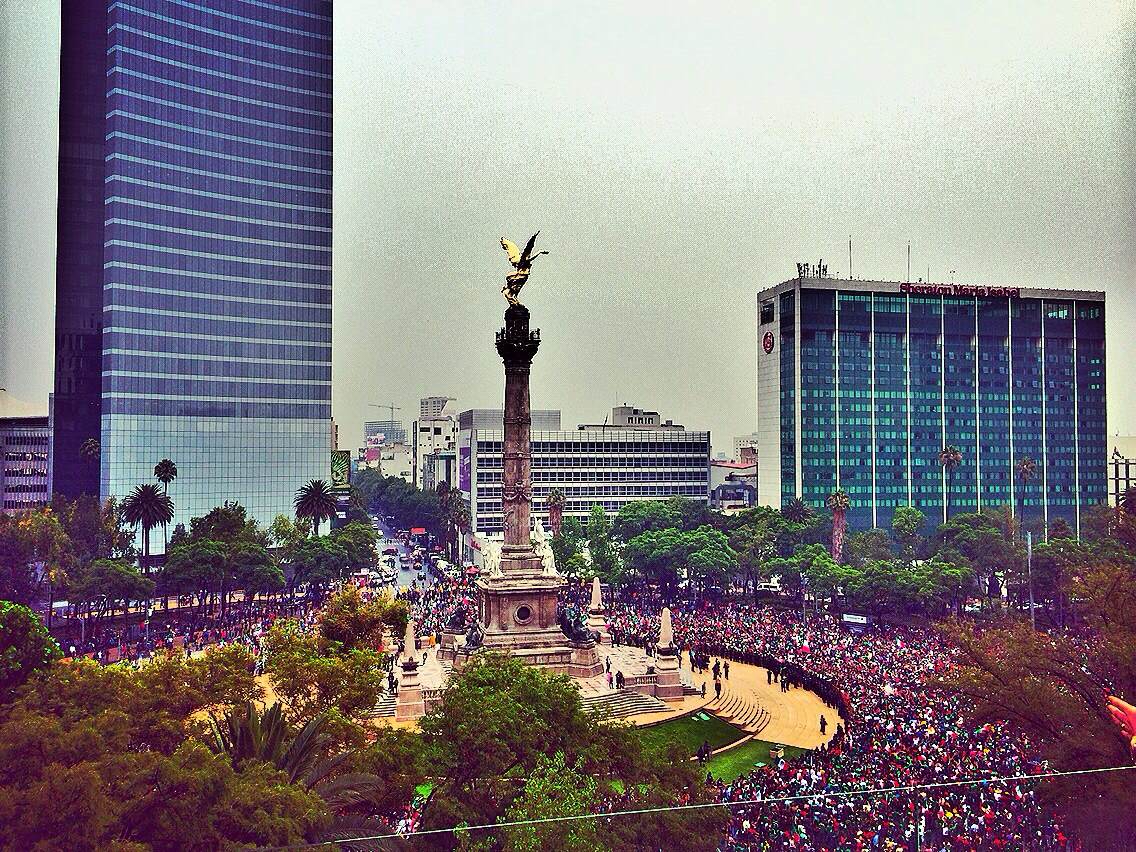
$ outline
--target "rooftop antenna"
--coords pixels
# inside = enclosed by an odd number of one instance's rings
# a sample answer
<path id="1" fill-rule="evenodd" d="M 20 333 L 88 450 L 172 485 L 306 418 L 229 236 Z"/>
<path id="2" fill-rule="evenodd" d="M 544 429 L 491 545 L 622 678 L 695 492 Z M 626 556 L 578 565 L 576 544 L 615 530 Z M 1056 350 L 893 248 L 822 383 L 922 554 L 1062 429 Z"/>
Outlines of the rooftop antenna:
<path id="1" fill-rule="evenodd" d="M 852 245 L 852 234 L 849 237 L 849 279 L 853 279 Z"/>
<path id="2" fill-rule="evenodd" d="M 909 240 L 907 244 L 907 272 L 906 281 L 910 282 L 911 272 L 911 245 Z"/>

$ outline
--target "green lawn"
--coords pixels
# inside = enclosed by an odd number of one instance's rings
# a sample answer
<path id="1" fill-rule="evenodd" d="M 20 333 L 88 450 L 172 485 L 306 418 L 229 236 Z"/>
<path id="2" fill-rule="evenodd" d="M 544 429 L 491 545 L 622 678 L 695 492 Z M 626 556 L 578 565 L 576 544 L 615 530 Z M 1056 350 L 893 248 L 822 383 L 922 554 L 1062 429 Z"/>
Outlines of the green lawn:
<path id="1" fill-rule="evenodd" d="M 665 742 L 677 742 L 685 746 L 692 756 L 704 742 L 708 742 L 713 750 L 737 741 L 746 735 L 743 731 L 716 717 L 702 711 L 694 714 L 640 729 L 640 733 L 647 743 L 661 744 Z"/>
<path id="2" fill-rule="evenodd" d="M 771 762 L 769 751 L 773 744 L 759 740 L 751 740 L 711 758 L 706 765 L 707 770 L 715 777 L 729 782 L 755 768 L 755 764 L 760 762 L 767 764 Z M 801 755 L 806 750 L 787 746 L 784 754 L 789 757 Z"/>

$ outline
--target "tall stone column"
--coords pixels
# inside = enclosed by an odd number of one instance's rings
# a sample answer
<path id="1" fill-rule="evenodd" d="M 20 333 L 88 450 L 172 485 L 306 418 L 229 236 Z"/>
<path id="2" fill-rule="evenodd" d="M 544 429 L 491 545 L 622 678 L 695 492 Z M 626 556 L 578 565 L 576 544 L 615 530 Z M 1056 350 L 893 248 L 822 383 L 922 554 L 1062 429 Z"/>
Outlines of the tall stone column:
<path id="1" fill-rule="evenodd" d="M 502 489 L 504 522 L 504 543 L 502 549 L 501 570 L 507 577 L 510 571 L 527 573 L 540 568 L 539 559 L 533 564 L 534 554 L 530 538 L 531 496 L 531 412 L 529 382 L 531 365 L 540 344 L 539 330 L 529 331 L 529 311 L 521 304 L 510 306 L 505 313 L 505 327 L 497 333 L 496 346 L 505 368 L 504 432 Z"/>

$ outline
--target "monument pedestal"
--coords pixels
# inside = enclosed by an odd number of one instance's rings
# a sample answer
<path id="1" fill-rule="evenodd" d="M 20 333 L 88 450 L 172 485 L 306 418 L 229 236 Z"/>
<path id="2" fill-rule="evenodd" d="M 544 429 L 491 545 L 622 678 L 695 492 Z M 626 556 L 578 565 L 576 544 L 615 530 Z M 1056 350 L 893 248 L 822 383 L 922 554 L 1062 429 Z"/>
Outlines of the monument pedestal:
<path id="1" fill-rule="evenodd" d="M 682 700 L 684 691 L 680 676 L 677 656 L 673 647 L 657 649 L 655 666 L 657 674 L 655 697 L 667 701 Z"/>
<path id="2" fill-rule="evenodd" d="M 425 707 L 423 694 L 417 671 L 417 663 L 410 659 L 402 664 L 402 677 L 400 681 L 396 698 L 395 715 L 396 720 L 400 721 L 417 719 L 425 715 Z"/>
<path id="3" fill-rule="evenodd" d="M 612 646 L 612 641 L 607 626 L 605 614 L 605 610 L 601 609 L 597 610 L 590 607 L 587 620 L 587 629 L 591 632 L 599 634 L 598 644 L 606 646 Z"/>

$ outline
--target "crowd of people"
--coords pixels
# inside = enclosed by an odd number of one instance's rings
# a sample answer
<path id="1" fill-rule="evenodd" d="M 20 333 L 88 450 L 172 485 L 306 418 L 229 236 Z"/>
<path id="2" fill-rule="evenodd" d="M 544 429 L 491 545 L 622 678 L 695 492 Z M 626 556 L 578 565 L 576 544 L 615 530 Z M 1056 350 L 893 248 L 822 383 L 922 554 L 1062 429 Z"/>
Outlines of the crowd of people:
<path id="1" fill-rule="evenodd" d="M 1061 851 L 1071 845 L 1061 825 L 1037 799 L 1037 784 L 997 778 L 1038 774 L 1046 769 L 1021 738 L 1000 725 L 968 725 L 961 699 L 930 684 L 952 664 L 953 652 L 935 633 L 915 628 L 881 626 L 854 633 L 826 616 L 804 619 L 799 612 L 730 602 L 698 608 L 672 607 L 674 641 L 692 665 L 702 666 L 710 659 L 745 663 L 765 667 L 771 680 L 815 692 L 834 710 L 826 719 L 834 735 L 826 746 L 797 757 L 783 757 L 728 782 L 709 775 L 706 782 L 723 803 L 747 802 L 730 808 L 731 818 L 720 848 L 725 852 L 777 849 L 819 850 L 929 850 L 943 852 L 1028 849 Z M 614 643 L 650 647 L 657 642 L 662 601 L 656 594 L 630 592 L 608 607 L 608 628 Z M 444 625 L 460 605 L 471 616 L 477 592 L 467 578 L 437 583 L 417 596 L 412 608 L 427 631 Z M 575 613 L 587 605 L 583 586 L 569 592 L 563 606 Z M 891 788 L 894 792 L 865 795 L 859 791 Z M 954 786 L 922 786 L 957 781 L 973 782 Z"/>
<path id="2" fill-rule="evenodd" d="M 929 783 L 1028 775 L 1045 771 L 1023 740 L 998 725 L 967 725 L 962 700 L 928 683 L 952 664 L 952 652 L 933 632 L 885 626 L 855 634 L 826 618 L 802 620 L 800 613 L 742 604 L 730 604 L 711 608 L 673 611 L 675 643 L 697 654 L 708 654 L 778 669 L 782 678 L 811 689 L 837 709 L 845 720 L 827 746 L 794 759 L 783 758 L 729 782 L 707 778 L 723 802 L 761 802 L 731 808 L 731 822 L 721 848 L 730 852 L 776 848 L 807 850 L 963 850 L 1063 850 L 1069 843 L 1060 826 L 1037 802 L 1036 785 L 1020 781 L 983 780 L 953 787 L 919 787 Z M 649 643 L 658 633 L 657 603 L 632 600 L 611 607 L 611 629 L 631 644 Z M 843 796 L 837 795 L 872 788 L 909 788 L 887 794 Z"/>
<path id="3" fill-rule="evenodd" d="M 1035 774 L 1045 770 L 1023 740 L 998 725 L 968 725 L 961 700 L 929 684 L 952 664 L 952 650 L 930 631 L 892 626 L 874 627 L 856 634 L 824 616 L 805 619 L 798 612 L 737 602 L 692 608 L 672 607 L 674 642 L 693 668 L 732 661 L 765 667 L 771 680 L 812 690 L 833 708 L 834 736 L 826 746 L 795 758 L 783 757 L 728 782 L 708 775 L 706 782 L 723 803 L 735 803 L 721 849 L 727 852 L 774 849 L 833 850 L 1062 850 L 1070 844 L 1059 823 L 1038 803 L 1036 784 L 996 778 Z M 189 613 L 142 628 L 97 633 L 82 646 L 64 645 L 72 657 L 84 653 L 105 662 L 140 659 L 166 647 L 192 651 L 214 643 L 239 642 L 255 650 L 275 619 L 286 616 L 313 621 L 315 606 L 303 600 L 293 605 L 235 606 L 224 614 L 207 618 Z M 470 575 L 452 571 L 423 588 L 416 584 L 398 593 L 407 600 L 420 634 L 438 634 L 457 619 L 467 624 L 477 611 L 477 589 Z M 607 622 L 613 642 L 651 648 L 658 639 L 661 600 L 652 593 L 629 593 L 607 608 Z M 561 606 L 582 617 L 590 589 L 582 585 L 569 589 Z M 411 804 L 397 828 L 412 833 L 417 821 Z M 933 787 L 923 785 L 968 779 L 975 783 Z M 895 792 L 866 795 L 859 791 L 888 788 Z"/>

